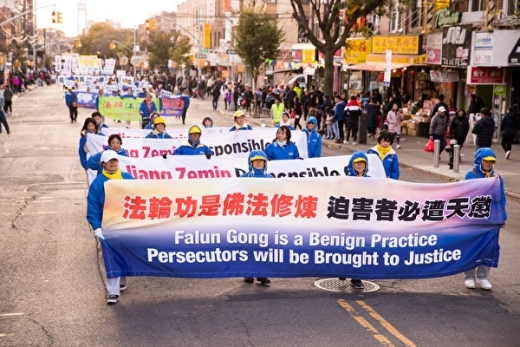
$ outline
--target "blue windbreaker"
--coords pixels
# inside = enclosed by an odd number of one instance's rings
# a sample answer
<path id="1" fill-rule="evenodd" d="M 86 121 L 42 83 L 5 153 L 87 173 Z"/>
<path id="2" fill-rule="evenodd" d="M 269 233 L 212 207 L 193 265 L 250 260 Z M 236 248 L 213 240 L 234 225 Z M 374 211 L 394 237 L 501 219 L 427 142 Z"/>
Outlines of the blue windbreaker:
<path id="1" fill-rule="evenodd" d="M 316 126 L 312 130 L 308 130 L 307 125 L 304 130 L 307 137 L 307 141 L 308 157 L 311 158 L 317 158 L 321 157 L 322 144 L 322 140 L 321 136 L 317 130 L 318 126 L 317 119 L 314 117 L 309 117 L 307 120 L 306 125 L 311 122 Z"/>
<path id="2" fill-rule="evenodd" d="M 398 180 L 400 175 L 398 157 L 395 151 L 391 148 L 387 154 L 382 161 L 385 172 L 386 177 L 393 179 Z M 377 149 L 377 145 L 367 150 L 366 154 L 376 154 L 380 159 L 379 153 Z"/>

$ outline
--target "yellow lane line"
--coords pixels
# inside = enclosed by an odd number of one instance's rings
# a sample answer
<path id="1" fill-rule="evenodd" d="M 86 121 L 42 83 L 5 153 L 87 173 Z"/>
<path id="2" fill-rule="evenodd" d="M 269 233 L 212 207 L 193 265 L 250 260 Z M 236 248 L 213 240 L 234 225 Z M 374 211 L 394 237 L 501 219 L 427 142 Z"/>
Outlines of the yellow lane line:
<path id="1" fill-rule="evenodd" d="M 416 347 L 416 345 L 402 334 L 391 324 L 379 314 L 370 306 L 363 301 L 356 301 L 356 303 L 362 307 L 366 311 L 376 320 L 390 333 L 402 342 L 405 346 L 410 347 Z"/>
<path id="2" fill-rule="evenodd" d="M 363 317 L 359 315 L 355 309 L 350 305 L 346 302 L 343 299 L 338 300 L 338 304 L 346 310 L 358 323 L 360 325 L 365 328 L 368 332 L 372 333 L 374 338 L 379 341 L 381 345 L 388 347 L 395 347 L 384 335 L 380 334 L 374 326 Z"/>

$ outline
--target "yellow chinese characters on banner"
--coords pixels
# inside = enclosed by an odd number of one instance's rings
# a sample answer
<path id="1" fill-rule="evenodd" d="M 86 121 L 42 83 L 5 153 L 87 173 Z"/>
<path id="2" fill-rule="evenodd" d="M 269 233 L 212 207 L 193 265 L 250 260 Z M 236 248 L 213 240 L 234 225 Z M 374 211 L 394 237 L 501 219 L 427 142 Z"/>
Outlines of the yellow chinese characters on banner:
<path id="1" fill-rule="evenodd" d="M 302 64 L 311 64 L 315 62 L 315 49 L 306 49 L 302 50 Z"/>
<path id="2" fill-rule="evenodd" d="M 207 49 L 211 48 L 211 28 L 209 23 L 205 23 L 203 26 L 203 48 Z"/>
<path id="3" fill-rule="evenodd" d="M 97 55 L 80 55 L 79 64 L 80 67 L 83 68 L 88 68 L 97 69 L 98 67 L 98 59 Z"/>
<path id="4" fill-rule="evenodd" d="M 384 53 L 388 50 L 391 50 L 393 54 L 419 54 L 419 45 L 420 43 L 419 36 L 409 36 L 406 35 L 402 36 L 372 36 L 372 53 Z"/>
<path id="5" fill-rule="evenodd" d="M 346 47 L 344 51 L 343 58 L 343 64 L 355 64 L 366 63 L 367 55 L 371 53 L 371 39 L 348 39 L 346 43 Z"/>

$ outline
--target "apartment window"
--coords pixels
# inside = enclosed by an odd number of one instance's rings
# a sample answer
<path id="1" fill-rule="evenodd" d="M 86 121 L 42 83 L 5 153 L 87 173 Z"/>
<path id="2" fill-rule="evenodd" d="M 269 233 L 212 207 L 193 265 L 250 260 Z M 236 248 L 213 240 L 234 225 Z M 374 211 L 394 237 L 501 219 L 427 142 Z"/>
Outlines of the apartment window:
<path id="1" fill-rule="evenodd" d="M 469 6 L 468 8 L 470 12 L 482 11 L 485 10 L 485 0 L 470 0 L 469 2 Z"/>
<path id="2" fill-rule="evenodd" d="M 422 4 L 422 0 L 417 0 L 413 9 L 413 11 L 411 17 L 411 26 L 412 28 L 421 27 L 422 25 L 423 9 Z"/>
<path id="3" fill-rule="evenodd" d="M 506 1 L 505 2 L 505 7 L 504 11 L 507 16 L 511 16 L 520 11 L 520 1 L 518 0 L 508 0 Z"/>
<path id="4" fill-rule="evenodd" d="M 390 32 L 397 32 L 400 26 L 400 18 L 399 5 L 399 1 L 393 1 L 391 5 L 390 18 Z"/>

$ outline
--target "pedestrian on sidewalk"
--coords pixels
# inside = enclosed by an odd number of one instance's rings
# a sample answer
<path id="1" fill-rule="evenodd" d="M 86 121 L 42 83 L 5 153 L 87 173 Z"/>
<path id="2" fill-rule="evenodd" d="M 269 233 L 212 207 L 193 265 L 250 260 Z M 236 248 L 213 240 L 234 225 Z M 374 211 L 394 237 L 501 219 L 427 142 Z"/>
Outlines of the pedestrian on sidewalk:
<path id="1" fill-rule="evenodd" d="M 467 172 L 465 178 L 466 180 L 473 179 L 477 179 L 494 177 L 498 177 L 500 182 L 500 191 L 502 212 L 505 220 L 507 219 L 506 202 L 506 196 L 505 194 L 503 178 L 495 172 L 494 168 L 497 160 L 494 152 L 489 148 L 480 148 L 475 152 L 474 167 L 471 171 Z M 483 290 L 492 290 L 492 285 L 488 278 L 490 270 L 490 267 L 485 265 L 478 265 L 476 268 L 465 272 L 465 279 L 464 284 L 466 288 L 471 289 L 477 288 L 475 282 L 480 285 Z M 500 227 L 504 228 L 505 224 Z"/>
<path id="2" fill-rule="evenodd" d="M 501 122 L 501 130 L 502 140 L 501 145 L 505 152 L 505 158 L 509 159 L 511 152 L 513 142 L 517 132 L 518 132 L 518 123 L 515 116 L 515 112 L 514 107 L 508 107 L 508 113 L 504 117 Z"/>
<path id="3" fill-rule="evenodd" d="M 357 96 L 351 96 L 349 101 L 346 106 L 344 111 L 346 115 L 346 132 L 345 137 L 344 144 L 349 144 L 350 136 L 352 136 L 353 140 L 352 144 L 357 146 L 357 142 L 358 128 L 359 118 L 361 114 L 361 109 L 357 100 Z"/>
<path id="4" fill-rule="evenodd" d="M 440 140 L 440 146 L 439 157 L 444 150 L 446 146 L 446 140 L 445 136 L 448 128 L 448 117 L 446 114 L 447 110 L 444 106 L 440 106 L 437 113 L 433 117 L 431 121 L 429 131 L 430 139 L 435 140 Z"/>
<path id="5" fill-rule="evenodd" d="M 450 138 L 456 140 L 456 144 L 460 145 L 460 150 L 462 150 L 463 145 L 465 141 L 470 128 L 469 121 L 468 117 L 466 117 L 466 113 L 463 109 L 459 109 L 456 113 L 456 117 L 453 118 L 450 125 Z"/>
<path id="6" fill-rule="evenodd" d="M 4 90 L 4 105 L 3 109 L 5 113 L 9 116 L 12 115 L 12 107 L 13 93 L 10 87 L 8 85 Z"/>
<path id="7" fill-rule="evenodd" d="M 335 100 L 335 104 L 333 108 L 334 112 L 333 119 L 334 124 L 332 130 L 333 130 L 336 143 L 342 143 L 344 138 L 344 127 L 346 118 L 345 117 L 345 111 L 346 103 L 340 95 L 335 95 L 334 100 Z"/>
<path id="8" fill-rule="evenodd" d="M 2 125 L 4 126 L 8 135 L 10 135 L 10 129 L 7 121 L 5 112 L 4 111 L 0 109 L 0 135 L 2 132 Z"/>
<path id="9" fill-rule="evenodd" d="M 90 186 L 87 199 L 87 213 L 86 217 L 93 230 L 94 234 L 98 239 L 103 253 L 108 251 L 108 246 L 102 231 L 103 210 L 105 201 L 104 183 L 111 179 L 135 179 L 129 173 L 120 171 L 117 153 L 112 150 L 106 150 L 101 156 L 102 173 L 96 177 Z M 126 277 L 116 277 L 110 278 L 106 277 L 106 287 L 108 296 L 107 300 L 107 304 L 116 304 L 119 298 L 121 291 L 126 289 Z"/>
<path id="10" fill-rule="evenodd" d="M 394 134 L 394 136 L 396 143 L 396 148 L 399 149 L 401 148 L 400 143 L 399 145 L 400 139 L 401 126 L 400 124 L 401 122 L 404 118 L 403 114 L 399 111 L 399 107 L 397 103 L 393 103 L 391 110 L 388 113 L 386 118 L 388 123 L 388 131 Z"/>
<path id="11" fill-rule="evenodd" d="M 495 124 L 491 114 L 490 110 L 486 108 L 482 108 L 480 111 L 481 118 L 475 125 L 472 131 L 473 134 L 476 134 L 476 151 L 480 148 L 491 147 L 492 145 L 492 141 L 495 129 Z"/>

